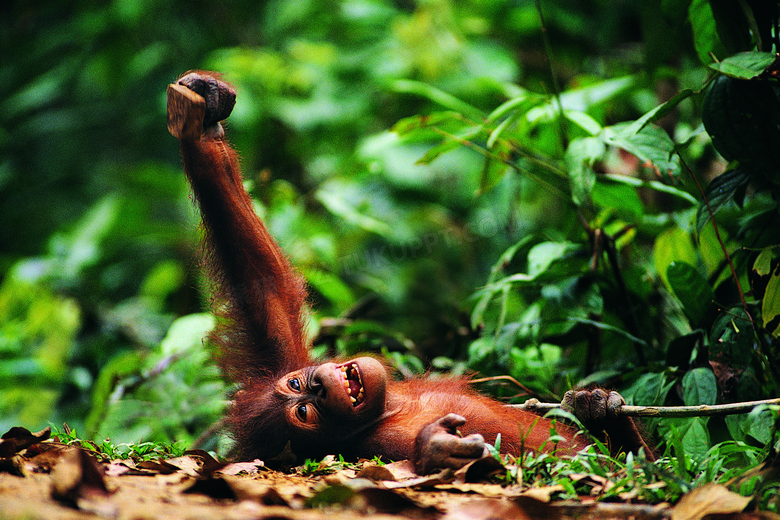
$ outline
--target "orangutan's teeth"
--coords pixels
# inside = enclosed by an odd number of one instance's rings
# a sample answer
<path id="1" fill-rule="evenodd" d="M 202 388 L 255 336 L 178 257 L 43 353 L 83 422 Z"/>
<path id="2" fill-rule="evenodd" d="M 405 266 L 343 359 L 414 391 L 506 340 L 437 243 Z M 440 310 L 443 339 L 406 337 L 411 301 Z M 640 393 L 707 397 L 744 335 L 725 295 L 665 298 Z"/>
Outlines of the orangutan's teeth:
<path id="1" fill-rule="evenodd" d="M 357 401 L 358 400 L 354 397 L 350 397 L 352 403 L 356 403 Z"/>

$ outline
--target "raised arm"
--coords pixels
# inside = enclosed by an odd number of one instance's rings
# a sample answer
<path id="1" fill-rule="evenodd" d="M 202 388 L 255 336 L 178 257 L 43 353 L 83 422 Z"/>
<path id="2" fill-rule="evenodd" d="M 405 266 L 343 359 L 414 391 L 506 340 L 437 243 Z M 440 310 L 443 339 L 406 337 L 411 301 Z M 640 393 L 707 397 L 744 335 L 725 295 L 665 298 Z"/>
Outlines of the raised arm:
<path id="1" fill-rule="evenodd" d="M 237 154 L 225 141 L 221 121 L 228 117 L 235 103 L 235 91 L 215 74 L 199 71 L 186 74 L 168 88 L 168 129 L 179 141 L 185 171 L 199 205 L 206 233 L 206 262 L 214 279 L 218 297 L 224 299 L 224 314 L 229 323 L 214 338 L 221 343 L 221 363 L 224 370 L 237 382 L 259 375 L 307 365 L 308 359 L 301 313 L 306 297 L 304 281 L 293 269 L 260 220 L 253 211 L 251 199 L 243 187 Z"/>
<path id="2" fill-rule="evenodd" d="M 306 297 L 304 285 L 253 210 L 251 200 L 243 188 L 236 154 L 226 143 L 220 122 L 230 114 L 236 98 L 233 89 L 212 73 L 196 72 L 185 75 L 168 89 L 168 129 L 179 139 L 185 170 L 201 210 L 206 232 L 207 264 L 217 284 L 216 310 L 224 315 L 212 338 L 219 342 L 221 368 L 239 385 L 226 420 L 242 458 L 272 458 L 288 445 L 299 459 L 339 453 L 349 457 L 413 458 L 419 471 L 427 472 L 440 467 L 458 467 L 484 453 L 484 439 L 493 442 L 500 433 L 502 450 L 520 456 L 527 450 L 560 450 L 570 454 L 589 443 L 572 428 L 558 425 L 556 439 L 550 442 L 551 421 L 526 411 L 513 409 L 471 390 L 466 379 L 392 381 L 384 364 L 369 356 L 312 366 L 304 336 L 301 313 Z M 610 420 L 608 409 L 620 396 L 596 392 L 572 394 L 572 408 L 607 435 L 613 446 L 631 449 L 646 447 L 634 426 Z"/>

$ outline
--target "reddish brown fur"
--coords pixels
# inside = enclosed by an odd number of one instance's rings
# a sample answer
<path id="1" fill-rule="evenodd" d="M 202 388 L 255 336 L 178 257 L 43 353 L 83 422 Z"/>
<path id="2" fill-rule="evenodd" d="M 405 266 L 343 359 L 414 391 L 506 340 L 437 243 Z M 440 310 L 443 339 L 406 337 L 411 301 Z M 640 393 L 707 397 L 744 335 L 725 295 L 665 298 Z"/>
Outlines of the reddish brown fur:
<path id="1" fill-rule="evenodd" d="M 228 419 L 243 458 L 267 458 L 276 455 L 289 441 L 298 456 L 320 456 L 329 453 L 368 457 L 379 455 L 392 460 L 413 458 L 416 434 L 426 425 L 453 411 L 468 420 L 460 430 L 463 434 L 480 433 L 491 443 L 501 434 L 503 452 L 518 453 L 522 448 L 534 450 L 555 448 L 548 441 L 551 422 L 531 413 L 510 408 L 472 391 L 464 379 L 439 381 L 419 379 L 387 383 L 382 413 L 367 421 L 350 423 L 346 430 L 338 414 L 332 417 L 322 414 L 315 437 L 286 418 L 286 397 L 273 388 L 281 380 L 285 393 L 290 391 L 284 385 L 286 374 L 313 365 L 308 349 L 302 315 L 307 296 L 304 281 L 294 270 L 253 210 L 250 198 L 243 188 L 237 155 L 217 133 L 206 129 L 201 139 L 181 139 L 181 149 L 185 170 L 200 208 L 206 230 L 207 250 L 206 262 L 216 283 L 216 308 L 220 317 L 220 326 L 211 337 L 219 346 L 219 364 L 227 376 L 240 386 Z M 586 445 L 570 427 L 558 426 L 557 431 L 564 438 L 559 447 L 569 451 Z M 314 379 L 312 395 L 321 388 Z"/>
<path id="2" fill-rule="evenodd" d="M 312 364 L 304 341 L 305 337 L 301 313 L 307 296 L 303 279 L 292 269 L 288 261 L 253 210 L 251 200 L 243 187 L 236 153 L 222 140 L 203 140 L 181 141 L 181 148 L 185 169 L 200 207 L 207 235 L 207 264 L 210 269 L 224 307 L 221 312 L 228 323 L 212 336 L 221 346 L 221 366 L 232 379 L 242 382 L 255 377 L 263 378 Z"/>
<path id="3" fill-rule="evenodd" d="M 382 453 L 392 460 L 417 458 L 412 450 L 418 433 L 422 428 L 450 412 L 466 417 L 466 423 L 458 429 L 463 436 L 475 433 L 481 434 L 492 445 L 501 434 L 501 452 L 519 454 L 523 448 L 531 451 L 560 449 L 569 453 L 588 444 L 584 438 L 576 438 L 576 430 L 558 423 L 555 428 L 558 434 L 563 437 L 563 441 L 556 445 L 549 441 L 552 425 L 550 420 L 520 409 L 508 407 L 498 401 L 473 391 L 466 379 L 451 379 L 439 380 L 414 379 L 395 382 L 390 388 L 391 395 L 387 400 L 399 402 L 399 413 L 387 419 L 377 431 L 361 447 L 366 457 L 371 453 Z"/>

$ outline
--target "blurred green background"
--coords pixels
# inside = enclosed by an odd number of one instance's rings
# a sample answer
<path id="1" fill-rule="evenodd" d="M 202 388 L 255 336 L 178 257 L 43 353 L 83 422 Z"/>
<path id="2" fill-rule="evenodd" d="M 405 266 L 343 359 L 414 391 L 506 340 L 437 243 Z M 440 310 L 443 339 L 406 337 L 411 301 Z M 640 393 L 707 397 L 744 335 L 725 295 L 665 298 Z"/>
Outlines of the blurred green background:
<path id="1" fill-rule="evenodd" d="M 485 183 L 484 157 L 467 146 L 455 147 L 426 165 L 417 162 L 431 147 L 430 139 L 403 138 L 389 130 L 402 118 L 449 108 L 488 112 L 520 92 L 549 94 L 558 89 L 578 93 L 579 109 L 604 126 L 637 117 L 684 87 L 699 88 L 705 76 L 690 35 L 687 2 L 588 0 L 540 1 L 551 46 L 546 49 L 537 3 L 523 0 L 301 0 L 200 2 L 121 0 L 110 2 L 10 2 L 1 8 L 0 47 L 0 431 L 16 425 L 33 429 L 64 422 L 89 436 L 110 436 L 120 442 L 171 438 L 189 444 L 219 418 L 227 392 L 201 339 L 213 324 L 208 311 L 208 284 L 198 269 L 200 230 L 180 164 L 177 143 L 165 130 L 165 88 L 183 72 L 196 68 L 220 71 L 238 90 L 238 103 L 227 125 L 228 136 L 241 155 L 243 172 L 259 213 L 312 287 L 311 331 L 318 353 L 350 354 L 361 349 L 385 354 L 402 375 L 433 371 L 529 374 L 531 387 L 551 393 L 581 378 L 582 351 L 560 349 L 586 341 L 579 329 L 558 330 L 558 341 L 519 343 L 504 351 L 492 345 L 501 335 L 471 320 L 478 294 L 505 250 L 526 236 L 587 241 L 572 205 L 518 172 L 500 172 Z M 650 255 L 654 234 L 674 224 L 675 210 L 693 211 L 690 202 L 642 200 L 632 194 L 635 211 L 667 215 L 648 227 L 637 256 Z M 538 159 L 563 164 L 564 152 L 553 123 L 527 132 Z M 638 264 L 628 282 L 648 306 L 656 301 L 651 285 L 659 280 L 646 261 Z M 699 123 L 692 105 L 679 106 L 676 123 L 691 132 Z M 555 293 L 561 309 L 581 307 L 565 298 L 572 281 L 564 276 Z M 712 149 L 701 143 L 690 148 L 694 161 L 712 161 Z M 509 316 L 535 311 L 521 300 L 509 301 Z M 630 358 L 630 343 L 615 345 L 608 359 Z M 661 344 L 683 329 L 652 336 Z M 565 374 L 558 368 L 563 356 L 573 360 Z M 202 445 L 214 448 L 221 440 L 207 440 Z"/>

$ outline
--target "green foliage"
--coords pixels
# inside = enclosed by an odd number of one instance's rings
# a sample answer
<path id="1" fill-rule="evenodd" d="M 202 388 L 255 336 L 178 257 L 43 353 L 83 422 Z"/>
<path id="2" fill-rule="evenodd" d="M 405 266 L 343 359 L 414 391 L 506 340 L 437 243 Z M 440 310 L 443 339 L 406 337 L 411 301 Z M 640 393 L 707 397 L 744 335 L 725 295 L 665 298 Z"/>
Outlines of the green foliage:
<path id="1" fill-rule="evenodd" d="M 769 210 L 761 194 L 767 190 L 775 201 L 779 194 L 774 187 L 777 168 L 771 154 L 780 142 L 777 88 L 769 77 L 774 69 L 774 55 L 740 48 L 730 58 L 724 53 L 738 44 L 732 30 L 741 23 L 756 23 L 748 12 L 729 23 L 721 10 L 705 2 L 692 2 L 690 8 L 696 47 L 706 65 L 713 54 L 725 59 L 710 68 L 723 75 L 703 82 L 698 91 L 689 87 L 634 120 L 606 126 L 597 110 L 600 103 L 637 86 L 638 81 L 608 80 L 580 89 L 567 90 L 545 101 L 518 90 L 490 114 L 479 118 L 472 109 L 458 110 L 456 100 L 419 88 L 417 92 L 447 107 L 451 111 L 409 118 L 393 127 L 401 136 L 418 142 L 427 135 L 432 147 L 420 160 L 426 164 L 453 151 L 456 144 L 481 154 L 485 162 L 481 172 L 494 172 L 482 189 L 488 189 L 513 172 L 546 189 L 547 222 L 581 220 L 584 230 L 546 223 L 539 230 L 558 239 L 552 242 L 526 236 L 508 249 L 492 270 L 485 287 L 476 292 L 471 325 L 489 332 L 469 348 L 468 366 L 483 373 L 502 370 L 544 345 L 569 352 L 566 362 L 558 355 L 551 363 L 569 377 L 582 377 L 604 366 L 586 380 L 595 381 L 620 371 L 656 370 L 639 378 L 625 393 L 638 404 L 711 404 L 724 400 L 761 398 L 777 394 L 779 378 L 770 360 L 779 352 L 769 336 L 776 328 L 778 279 L 764 252 L 755 271 L 765 278 L 762 291 L 744 296 L 750 265 L 733 252 L 736 246 L 766 248 L 776 244 L 774 234 L 762 232 L 768 221 L 736 219 L 733 212 L 714 226 L 714 243 L 706 232 L 714 215 L 736 203 L 747 214 Z M 682 165 L 707 159 L 690 148 L 690 140 L 675 142 L 663 128 L 652 125 L 692 96 L 704 99 L 702 117 L 715 149 L 738 166 L 713 180 L 700 194 L 685 193 Z M 710 431 L 722 430 L 722 421 L 710 426 L 706 417 L 650 422 L 662 437 L 677 439 L 678 447 L 698 458 L 705 457 L 710 449 Z M 619 150 L 637 161 L 628 175 L 640 177 L 637 183 L 611 173 L 610 155 Z M 760 444 L 767 442 L 772 423 L 729 419 L 729 431 L 757 429 Z M 550 379 L 549 374 L 519 362 L 534 390 L 535 375 L 551 390 L 566 382 Z M 638 188 L 651 189 L 667 197 L 664 207 L 641 195 Z M 647 250 L 654 252 L 652 265 L 640 259 Z M 665 372 L 651 368 L 662 361 L 671 364 Z M 677 383 L 682 388 L 678 396 L 668 392 Z M 722 260 L 713 264 L 715 249 Z M 572 361 L 585 358 L 578 369 Z M 747 197 L 748 185 L 757 193 Z M 698 173 L 688 170 L 695 183 Z"/>
<path id="2" fill-rule="evenodd" d="M 210 354 L 203 344 L 203 339 L 214 325 L 213 316 L 205 314 L 191 314 L 175 321 L 158 347 L 153 349 L 142 359 L 129 360 L 120 357 L 104 367 L 94 388 L 91 413 L 86 422 L 91 434 L 110 435 L 115 442 L 163 441 L 174 439 L 186 445 L 191 444 L 211 422 L 225 412 L 227 388 L 215 367 L 210 362 Z M 224 449 L 226 445 L 210 440 L 208 447 Z"/>
<path id="3" fill-rule="evenodd" d="M 724 76 L 735 79 L 748 80 L 759 77 L 765 70 L 773 64 L 776 58 L 774 54 L 762 52 L 743 52 L 729 57 L 717 63 L 709 64 L 710 68 L 719 72 Z"/>
<path id="4" fill-rule="evenodd" d="M 187 449 L 183 442 L 156 442 L 128 443 L 117 443 L 107 439 L 100 441 L 96 441 L 80 438 L 76 431 L 66 427 L 62 429 L 54 427 L 52 433 L 52 438 L 56 441 L 69 445 L 84 448 L 103 460 L 124 460 L 129 459 L 138 462 L 153 460 L 162 460 L 182 456 Z"/>
<path id="5" fill-rule="evenodd" d="M 667 269 L 667 280 L 677 298 L 680 302 L 693 329 L 705 324 L 711 310 L 714 306 L 715 296 L 712 289 L 703 276 L 696 268 L 686 262 L 671 262 Z"/>
<path id="6" fill-rule="evenodd" d="M 35 424 L 55 419 L 49 416 L 59 397 L 59 387 L 63 379 L 72 378 L 74 384 L 86 384 L 78 378 L 88 379 L 89 375 L 77 372 L 68 373 L 67 365 L 70 347 L 81 325 L 81 317 L 78 304 L 72 299 L 58 295 L 45 287 L 25 281 L 18 271 L 7 275 L 0 288 L 0 429 L 9 430 L 17 420 Z"/>
<path id="7" fill-rule="evenodd" d="M 690 490 L 708 483 L 735 484 L 736 491 L 746 496 L 756 496 L 761 509 L 778 510 L 777 495 L 778 483 L 768 474 L 754 469 L 765 457 L 765 451 L 740 441 L 728 441 L 711 448 L 701 457 L 692 457 L 682 444 L 676 445 L 674 456 L 665 456 L 653 462 L 647 461 L 643 455 L 628 454 L 615 458 L 609 456 L 606 447 L 597 444 L 571 458 L 560 458 L 548 453 L 528 453 L 519 458 L 503 457 L 507 470 L 500 480 L 506 484 L 522 483 L 542 487 L 553 486 L 558 489 L 554 494 L 555 499 L 573 499 L 594 494 L 604 501 L 616 500 L 631 496 L 652 504 L 665 501 L 673 502 Z"/>
<path id="8" fill-rule="evenodd" d="M 716 79 L 708 91 L 704 101 L 702 119 L 705 127 L 712 138 L 714 147 L 727 160 L 740 162 L 741 167 L 764 177 L 770 182 L 777 182 L 776 168 L 770 151 L 780 140 L 780 129 L 777 124 L 780 114 L 780 103 L 771 83 L 760 79 L 753 80 L 733 77 L 723 74 Z"/>
<path id="9" fill-rule="evenodd" d="M 327 456 L 321 460 L 310 459 L 306 459 L 303 464 L 298 470 L 300 474 L 305 476 L 329 474 L 344 469 L 354 469 L 359 467 L 358 463 L 344 461 L 346 460 L 340 455 L 338 457 L 334 456 Z M 380 462 L 377 458 L 373 462 Z"/>
<path id="10" fill-rule="evenodd" d="M 338 3 L 273 1 L 262 4 L 236 1 L 193 8 L 175 3 L 84 5 L 57 3 L 21 8 L 2 21 L 3 75 L 8 91 L 0 105 L 0 222 L 0 411 L 7 426 L 66 421 L 81 430 L 129 442 L 171 438 L 192 441 L 222 414 L 226 391 L 201 340 L 212 323 L 204 314 L 210 289 L 197 270 L 197 217 L 188 199 L 174 140 L 165 131 L 164 85 L 189 68 L 220 69 L 241 93 L 227 132 L 240 153 L 255 208 L 312 287 L 310 330 L 317 354 L 348 356 L 366 350 L 384 355 L 403 377 L 432 370 L 512 376 L 540 395 L 554 397 L 578 382 L 615 385 L 633 405 L 719 403 L 776 396 L 780 298 L 777 146 L 780 118 L 775 58 L 777 14 L 758 2 L 665 1 L 653 4 L 541 2 L 546 28 L 534 3 L 428 1 L 404 4 L 375 0 L 346 0 Z M 772 410 L 724 419 L 650 420 L 647 424 L 673 461 L 641 478 L 696 479 L 696 470 L 725 476 L 715 457 L 734 452 L 734 465 L 756 463 L 776 436 Z M 224 439 L 209 439 L 210 446 L 225 449 Z"/>

